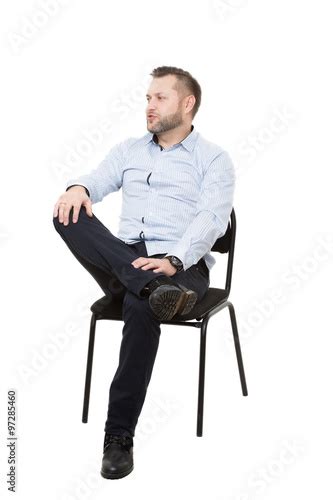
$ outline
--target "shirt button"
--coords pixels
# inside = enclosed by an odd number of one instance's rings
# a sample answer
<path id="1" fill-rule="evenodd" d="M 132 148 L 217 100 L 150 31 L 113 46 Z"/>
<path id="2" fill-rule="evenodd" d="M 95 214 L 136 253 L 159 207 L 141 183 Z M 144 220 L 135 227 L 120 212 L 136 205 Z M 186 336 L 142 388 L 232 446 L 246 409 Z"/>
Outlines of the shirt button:
<path id="1" fill-rule="evenodd" d="M 140 239 L 144 239 L 144 234 L 142 230 L 139 235 Z"/>

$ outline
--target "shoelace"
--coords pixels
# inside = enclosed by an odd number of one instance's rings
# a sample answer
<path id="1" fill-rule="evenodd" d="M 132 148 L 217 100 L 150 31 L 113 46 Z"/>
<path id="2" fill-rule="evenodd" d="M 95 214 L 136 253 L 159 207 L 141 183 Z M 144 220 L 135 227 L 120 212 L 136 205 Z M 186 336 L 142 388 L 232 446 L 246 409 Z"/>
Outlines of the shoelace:
<path id="1" fill-rule="evenodd" d="M 119 444 L 124 447 L 128 450 L 132 445 L 132 439 L 126 436 L 122 436 L 106 434 L 105 436 L 104 449 L 104 453 L 108 447 L 109 447 L 111 443 L 115 443 Z"/>

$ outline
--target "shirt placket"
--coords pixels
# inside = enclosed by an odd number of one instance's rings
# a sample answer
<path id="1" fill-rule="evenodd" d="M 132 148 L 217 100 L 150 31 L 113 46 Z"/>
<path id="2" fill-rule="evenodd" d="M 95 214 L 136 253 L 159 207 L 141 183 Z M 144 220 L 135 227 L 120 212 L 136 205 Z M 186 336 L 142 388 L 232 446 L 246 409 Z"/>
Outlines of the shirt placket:
<path id="1" fill-rule="evenodd" d="M 152 208 L 158 197 L 158 192 L 154 186 L 154 182 L 156 179 L 156 175 L 158 175 L 160 171 L 160 166 L 152 169 L 148 174 L 147 173 L 146 182 L 148 186 L 148 202 L 147 207 L 148 216 L 152 216 L 153 214 Z M 145 223 L 147 229 L 147 219 L 149 220 L 145 214 L 141 218 L 141 224 L 142 228 L 139 234 L 140 240 L 145 240 L 147 235 L 145 232 Z M 158 145 L 156 145 L 157 153 L 155 159 L 158 165 L 161 163 L 159 155 L 166 151 Z"/>

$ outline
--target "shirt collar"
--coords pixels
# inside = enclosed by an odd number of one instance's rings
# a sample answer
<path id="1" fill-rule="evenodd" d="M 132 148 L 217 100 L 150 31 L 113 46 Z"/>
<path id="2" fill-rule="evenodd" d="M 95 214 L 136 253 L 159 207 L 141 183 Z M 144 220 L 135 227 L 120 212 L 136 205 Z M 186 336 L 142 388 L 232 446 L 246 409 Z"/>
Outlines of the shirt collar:
<path id="1" fill-rule="evenodd" d="M 194 146 L 197 138 L 198 132 L 194 129 L 194 125 L 191 125 L 191 131 L 186 138 L 178 143 L 176 144 L 182 144 L 183 147 L 189 151 L 193 151 Z M 144 144 L 147 144 L 152 141 L 156 144 L 158 144 L 158 139 L 155 133 L 148 132 L 150 133 L 147 133 L 144 140 Z"/>

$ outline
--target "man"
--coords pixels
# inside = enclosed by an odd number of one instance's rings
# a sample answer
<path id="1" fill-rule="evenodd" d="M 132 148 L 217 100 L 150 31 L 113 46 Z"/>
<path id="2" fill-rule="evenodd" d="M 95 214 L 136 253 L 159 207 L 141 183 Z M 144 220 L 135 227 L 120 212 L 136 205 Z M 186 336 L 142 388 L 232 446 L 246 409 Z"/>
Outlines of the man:
<path id="1" fill-rule="evenodd" d="M 115 479 L 126 476 L 133 470 L 133 444 L 134 430 L 144 402 L 158 347 L 161 321 L 170 319 L 177 315 L 185 317 L 207 291 L 210 282 L 209 273 L 216 261 L 209 252 L 217 239 L 225 233 L 232 208 L 235 182 L 234 168 L 229 156 L 222 148 L 204 139 L 194 128 L 192 121 L 201 103 L 201 87 L 191 74 L 179 68 L 163 66 L 154 69 L 147 95 L 146 119 L 148 132 L 141 138 L 130 138 L 114 146 L 98 167 L 90 173 L 68 181 L 66 192 L 60 196 L 54 207 L 53 220 L 55 227 L 73 254 L 98 282 L 105 294 L 105 303 L 121 299 L 124 324 L 118 367 L 110 387 L 108 413 L 106 422 L 101 473 L 104 478 Z M 122 188 L 123 201 L 118 236 L 114 236 L 92 213 L 92 204 L 101 201 L 105 196 Z"/>

